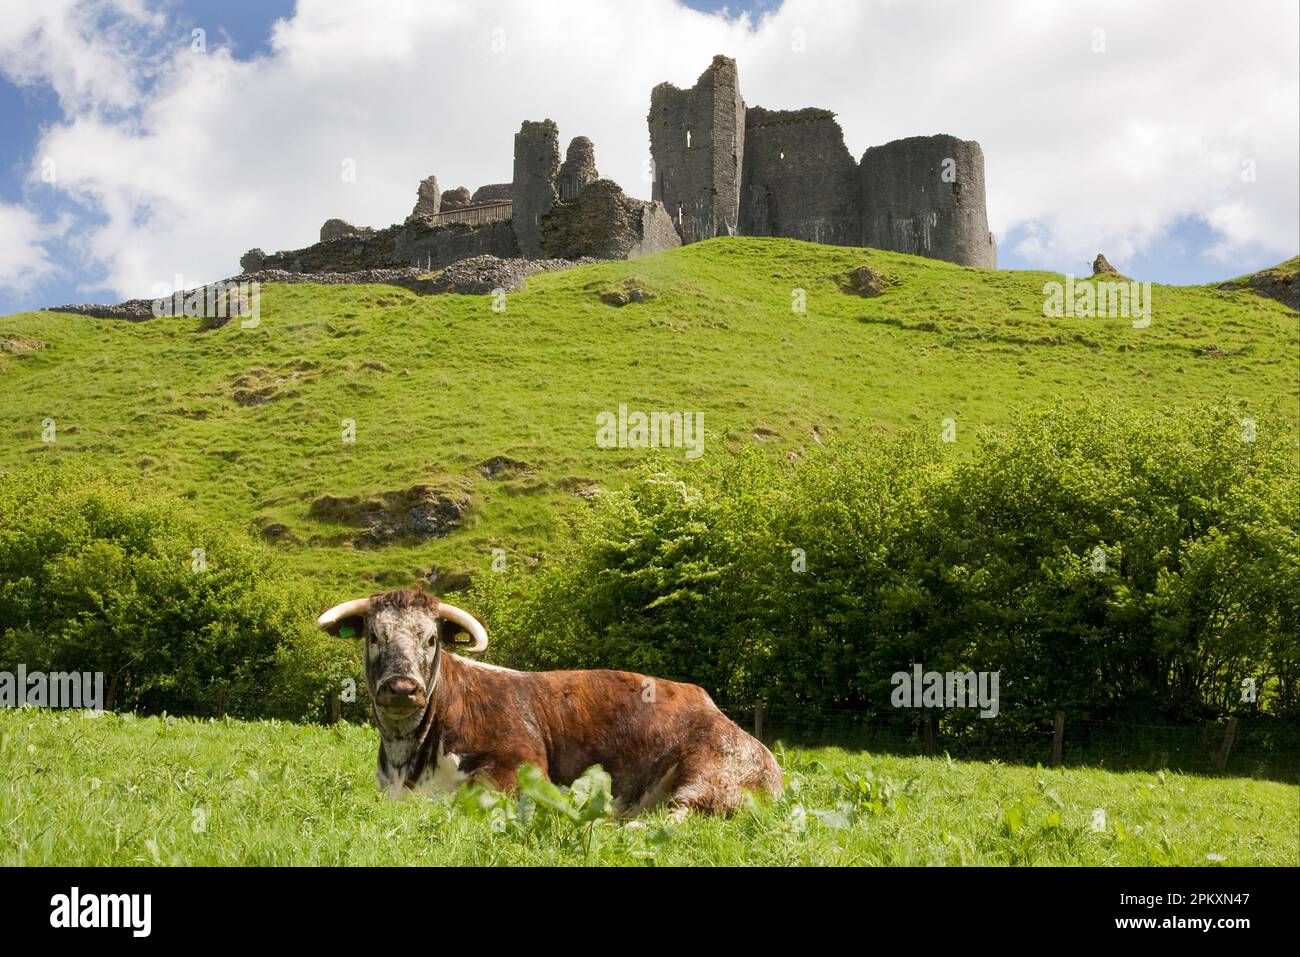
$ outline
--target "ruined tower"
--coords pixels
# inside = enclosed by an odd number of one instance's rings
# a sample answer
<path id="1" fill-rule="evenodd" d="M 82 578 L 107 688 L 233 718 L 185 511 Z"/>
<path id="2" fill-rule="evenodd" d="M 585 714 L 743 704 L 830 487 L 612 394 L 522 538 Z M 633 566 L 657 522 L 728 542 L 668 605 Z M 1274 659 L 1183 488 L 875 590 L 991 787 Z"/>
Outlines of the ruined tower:
<path id="1" fill-rule="evenodd" d="M 869 149 L 858 163 L 849 152 L 833 112 L 818 108 L 778 111 L 746 107 L 740 95 L 737 68 L 733 59 L 718 55 L 689 91 L 664 82 L 652 90 L 648 121 L 654 167 L 653 198 L 663 202 L 684 244 L 725 235 L 777 236 L 838 245 L 866 245 L 987 268 L 996 267 L 996 246 L 987 228 L 983 153 L 978 143 L 946 135 L 908 138 Z"/>
<path id="2" fill-rule="evenodd" d="M 541 221 L 559 199 L 556 182 L 560 167 L 558 126 L 550 119 L 538 122 L 524 121 L 515 137 L 512 194 L 513 201 L 512 220 L 519 249 L 522 255 L 529 258 L 541 258 Z"/>
<path id="3" fill-rule="evenodd" d="M 648 119 L 654 170 L 652 198 L 663 203 L 684 243 L 739 233 L 742 173 L 745 148 L 745 105 L 741 97 L 735 60 L 718 54 L 693 87 L 684 91 L 666 82 L 653 88 Z"/>
<path id="4" fill-rule="evenodd" d="M 862 245 L 936 258 L 971 266 L 996 268 L 996 245 L 988 229 L 984 182 L 984 159 L 980 144 L 948 135 L 910 137 L 866 150 L 860 165 L 863 218 Z"/>
<path id="5" fill-rule="evenodd" d="M 557 181 L 557 187 L 560 201 L 569 202 L 574 201 L 585 187 L 599 178 L 594 159 L 594 145 L 587 136 L 574 137 L 567 148 L 565 161 L 560 168 Z"/>

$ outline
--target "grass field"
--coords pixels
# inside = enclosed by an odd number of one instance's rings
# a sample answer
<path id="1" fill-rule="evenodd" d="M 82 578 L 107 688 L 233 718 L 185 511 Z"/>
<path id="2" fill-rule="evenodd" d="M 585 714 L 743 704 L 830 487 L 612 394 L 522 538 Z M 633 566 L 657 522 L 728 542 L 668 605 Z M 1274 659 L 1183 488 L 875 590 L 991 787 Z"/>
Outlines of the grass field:
<path id="1" fill-rule="evenodd" d="M 63 456 L 140 474 L 212 519 L 249 528 L 275 543 L 296 573 L 338 589 L 339 598 L 429 578 L 440 593 L 489 567 L 498 548 L 514 563 L 541 561 L 591 494 L 622 484 L 647 451 L 599 447 L 596 416 L 617 410 L 703 412 L 708 456 L 757 442 L 778 457 L 868 430 L 955 424 L 959 453 L 1022 408 L 1101 395 L 1144 410 L 1224 400 L 1250 411 L 1274 404 L 1293 423 L 1300 414 L 1300 325 L 1297 313 L 1248 289 L 1154 286 L 1150 326 L 1137 329 L 1129 318 L 1044 318 L 1044 285 L 1057 274 L 976 270 L 900 254 L 766 239 L 721 239 L 630 262 L 613 262 L 536 276 L 497 313 L 489 296 L 422 296 L 390 286 L 266 286 L 257 328 L 173 318 L 137 324 L 44 312 L 0 317 L 0 469 Z M 791 784 L 783 801 L 724 820 L 693 819 L 674 827 L 661 812 L 638 828 L 611 826 L 568 797 L 527 793 L 520 802 L 480 795 L 447 802 L 381 800 L 372 777 L 377 740 L 371 728 L 0 711 L 0 864 L 1103 864 L 1300 864 L 1300 787 L 1259 779 L 1021 767 L 824 749 L 777 749 Z M 368 542 L 368 512 L 436 498 L 468 504 L 447 536 Z M 850 272 L 865 264 L 883 279 L 884 293 L 868 299 L 851 291 Z M 601 294 L 638 287 L 647 300 L 613 308 Z M 355 422 L 355 442 L 343 441 L 343 420 Z M 806 313 L 790 310 L 799 289 L 806 295 Z"/>
<path id="2" fill-rule="evenodd" d="M 792 865 L 1300 865 L 1300 789 L 1292 785 L 1243 778 L 1215 779 L 1169 773 L 1114 773 L 1088 769 L 1048 769 L 889 756 L 836 749 L 775 750 L 787 775 L 787 795 L 778 803 L 745 810 L 730 820 L 692 818 L 674 827 L 663 810 L 644 817 L 645 827 L 627 827 L 535 806 L 531 817 L 511 800 L 432 800 L 415 797 L 395 802 L 380 797 L 374 781 L 375 731 L 347 724 L 327 728 L 295 725 L 0 710 L 0 762 L 8 771 L 0 787 L 0 865 L 404 865 L 431 864 Z"/>
<path id="3" fill-rule="evenodd" d="M 1299 398 L 1297 313 L 1252 291 L 1154 286 L 1150 326 L 1138 329 L 1126 318 L 1045 318 L 1043 285 L 1057 274 L 978 270 L 900 254 L 771 239 L 721 239 L 630 262 L 612 262 L 534 277 L 497 313 L 489 296 L 423 296 L 389 286 L 270 285 L 263 291 L 260 326 L 210 328 L 203 319 L 166 319 L 137 324 L 44 312 L 0 318 L 0 469 L 44 456 L 79 456 L 134 471 L 191 499 L 201 512 L 267 533 L 301 571 L 352 592 L 360 581 L 391 588 L 440 572 L 435 588 L 488 568 L 498 547 L 515 563 L 542 558 L 593 488 L 615 487 L 646 451 L 597 447 L 596 414 L 619 409 L 704 412 L 708 455 L 758 441 L 778 456 L 859 431 L 956 421 L 958 446 L 1005 422 L 1015 409 L 1056 399 L 1104 395 L 1144 408 L 1223 398 L 1253 409 L 1275 401 L 1294 419 Z M 419 486 L 470 505 L 449 536 L 373 547 L 359 541 L 358 513 Z M 843 290 L 848 272 L 865 263 L 885 278 L 885 292 L 870 299 Z M 601 294 L 631 283 L 652 298 L 618 308 L 602 303 Z M 790 311 L 796 289 L 806 293 L 806 314 Z M 355 421 L 355 444 L 342 441 L 342 420 Z M 56 441 L 43 441 L 46 419 L 54 419 Z M 496 458 L 505 467 L 488 478 L 484 466 Z"/>

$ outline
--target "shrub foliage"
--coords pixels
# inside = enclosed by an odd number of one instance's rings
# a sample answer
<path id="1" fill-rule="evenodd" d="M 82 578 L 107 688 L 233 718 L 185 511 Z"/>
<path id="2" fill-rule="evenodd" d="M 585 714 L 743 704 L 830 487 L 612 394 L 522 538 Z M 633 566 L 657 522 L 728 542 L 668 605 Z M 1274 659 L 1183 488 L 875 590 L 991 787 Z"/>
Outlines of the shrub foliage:
<path id="1" fill-rule="evenodd" d="M 852 440 L 787 464 L 753 449 L 692 468 L 658 461 L 623 493 L 608 495 L 577 523 L 571 546 L 531 577 L 486 576 L 475 583 L 478 606 L 488 613 L 499 655 L 518 667 L 615 667 L 697 682 L 728 703 L 761 697 L 792 706 L 890 711 L 891 675 L 919 663 L 928 671 L 999 671 L 1002 713 L 1039 726 L 1059 707 L 1077 717 L 1188 720 L 1236 711 L 1300 717 L 1300 503 L 1295 430 L 1278 417 L 1262 416 L 1252 426 L 1226 406 L 1137 414 L 1090 402 L 1038 410 L 969 451 L 922 432 Z M 1242 700 L 1248 678 L 1257 700 Z"/>

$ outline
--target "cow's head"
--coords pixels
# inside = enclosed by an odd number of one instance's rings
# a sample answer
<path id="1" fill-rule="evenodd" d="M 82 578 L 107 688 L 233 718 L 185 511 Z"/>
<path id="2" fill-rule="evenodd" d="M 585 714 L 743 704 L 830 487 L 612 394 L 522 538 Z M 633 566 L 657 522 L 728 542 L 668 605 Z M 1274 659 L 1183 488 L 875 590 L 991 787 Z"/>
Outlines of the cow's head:
<path id="1" fill-rule="evenodd" d="M 484 626 L 471 614 L 419 591 L 396 590 L 346 602 L 326 611 L 317 619 L 317 626 L 332 635 L 362 639 L 367 682 L 379 715 L 392 724 L 401 724 L 422 714 L 436 685 L 441 665 L 441 641 L 450 641 L 462 630 L 470 635 L 474 644 L 464 646 L 465 651 L 480 652 L 487 648 L 488 636 Z"/>

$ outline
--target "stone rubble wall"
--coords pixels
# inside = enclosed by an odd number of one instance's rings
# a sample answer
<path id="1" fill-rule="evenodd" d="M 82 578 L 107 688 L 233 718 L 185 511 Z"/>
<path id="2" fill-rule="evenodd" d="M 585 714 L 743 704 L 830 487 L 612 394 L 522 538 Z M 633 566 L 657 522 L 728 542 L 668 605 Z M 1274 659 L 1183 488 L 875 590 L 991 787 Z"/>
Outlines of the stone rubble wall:
<path id="1" fill-rule="evenodd" d="M 412 219 L 406 223 L 376 231 L 369 235 L 347 237 L 298 249 L 263 255 L 258 259 L 249 255 L 240 260 L 244 269 L 275 270 L 294 273 L 326 273 L 409 267 L 436 269 L 466 257 L 485 254 L 509 257 L 519 255 L 513 228 L 509 221 L 498 221 L 479 226 L 454 223 L 436 227 L 420 219 Z"/>
<path id="2" fill-rule="evenodd" d="M 628 197 L 615 182 L 602 179 L 588 184 L 571 203 L 557 203 L 542 221 L 542 251 L 545 256 L 561 259 L 591 258 L 596 259 L 628 259 L 682 245 L 680 239 L 662 204 Z"/>

